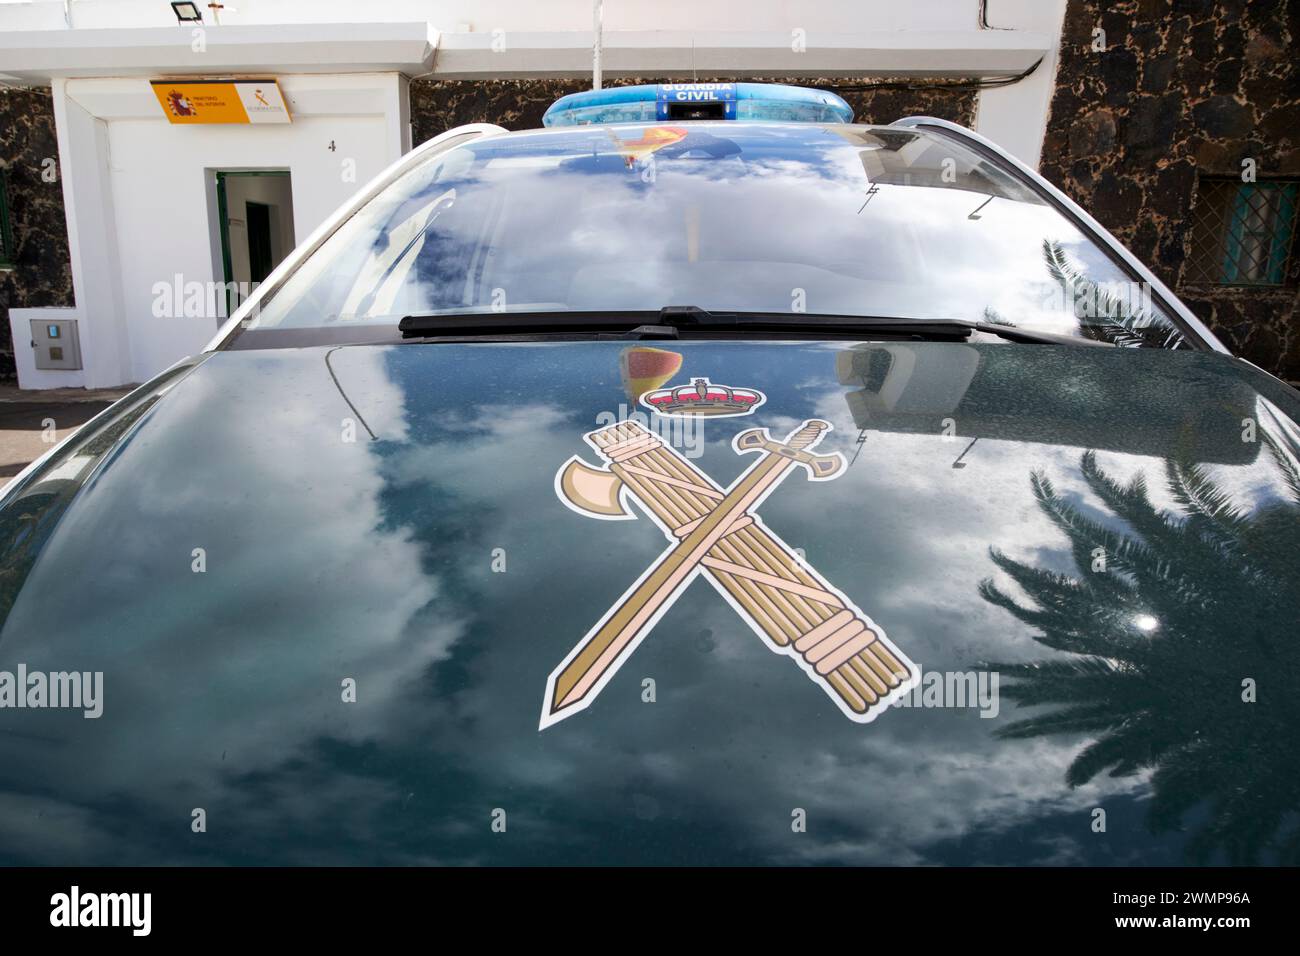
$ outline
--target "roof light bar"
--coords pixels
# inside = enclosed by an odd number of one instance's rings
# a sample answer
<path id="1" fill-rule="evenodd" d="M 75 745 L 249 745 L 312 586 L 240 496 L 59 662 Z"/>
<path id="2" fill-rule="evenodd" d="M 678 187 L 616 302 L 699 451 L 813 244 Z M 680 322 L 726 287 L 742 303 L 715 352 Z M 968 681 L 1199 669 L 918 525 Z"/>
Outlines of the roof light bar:
<path id="1" fill-rule="evenodd" d="M 838 95 L 823 90 L 774 84 L 750 83 L 703 83 L 693 82 L 639 85 L 588 91 L 566 95 L 552 104 L 543 117 L 543 125 L 549 127 L 632 122 L 643 123 L 688 120 L 724 120 L 790 122 L 852 123 L 853 109 Z"/>

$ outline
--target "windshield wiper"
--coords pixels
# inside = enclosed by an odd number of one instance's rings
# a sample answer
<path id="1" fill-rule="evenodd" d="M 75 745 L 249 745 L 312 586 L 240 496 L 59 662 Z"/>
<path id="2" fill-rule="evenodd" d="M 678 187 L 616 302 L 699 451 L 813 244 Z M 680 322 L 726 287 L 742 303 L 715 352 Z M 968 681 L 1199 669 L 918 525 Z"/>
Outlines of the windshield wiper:
<path id="1" fill-rule="evenodd" d="M 1027 331 L 1015 327 L 960 320 L 765 312 L 711 312 L 695 306 L 669 306 L 656 311 L 579 312 L 559 311 L 407 315 L 397 325 L 404 338 L 465 338 L 505 336 L 587 335 L 634 339 L 679 338 L 686 334 L 767 335 L 816 338 L 830 335 L 848 337 L 881 335 L 914 340 L 965 341 L 977 331 L 1018 342 L 1061 344 L 1092 344 L 1089 339 Z"/>
<path id="2" fill-rule="evenodd" d="M 407 315 L 400 320 L 398 327 L 404 338 L 428 338 L 509 335 L 542 335 L 556 333 L 617 333 L 626 332 L 640 325 L 658 323 L 659 313 L 652 311 L 539 311 L 535 312 L 470 313 L 438 313 Z"/>
<path id="3" fill-rule="evenodd" d="M 794 313 L 714 313 L 695 306 L 669 306 L 660 310 L 659 322 L 675 329 L 760 331 L 793 334 L 812 332 L 842 332 L 846 334 L 888 334 L 919 339 L 967 339 L 976 331 L 1013 341 L 1040 344 L 1094 344 L 1095 340 L 1066 335 L 1020 329 L 1014 326 L 952 319 L 919 319 L 885 316 L 865 316 Z"/>

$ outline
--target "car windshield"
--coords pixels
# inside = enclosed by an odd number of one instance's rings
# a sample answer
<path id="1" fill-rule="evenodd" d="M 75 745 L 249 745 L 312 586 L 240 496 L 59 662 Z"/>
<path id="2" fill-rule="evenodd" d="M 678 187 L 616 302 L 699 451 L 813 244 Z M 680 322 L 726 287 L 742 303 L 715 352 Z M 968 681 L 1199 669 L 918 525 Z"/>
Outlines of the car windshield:
<path id="1" fill-rule="evenodd" d="M 1176 347 L 1184 343 L 1174 324 L 1106 253 L 1035 191 L 982 156 L 939 133 L 893 128 L 800 124 L 693 123 L 680 125 L 593 126 L 486 137 L 449 148 L 407 171 L 350 218 L 260 303 L 244 328 L 276 330 L 395 325 L 403 316 L 478 313 L 506 318 L 513 312 L 652 311 L 687 304 L 716 312 L 786 313 L 812 323 L 819 314 L 990 322 L 1129 345 Z"/>

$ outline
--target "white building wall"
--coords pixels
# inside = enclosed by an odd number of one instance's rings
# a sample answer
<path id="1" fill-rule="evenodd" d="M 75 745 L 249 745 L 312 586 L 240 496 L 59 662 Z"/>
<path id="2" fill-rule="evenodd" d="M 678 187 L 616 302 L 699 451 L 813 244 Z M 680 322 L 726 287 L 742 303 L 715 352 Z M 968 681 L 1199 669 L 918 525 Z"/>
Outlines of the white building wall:
<path id="1" fill-rule="evenodd" d="M 175 126 L 167 122 L 146 79 L 79 79 L 54 82 L 76 307 L 85 371 L 20 374 L 21 384 L 107 386 L 147 380 L 181 357 L 201 350 L 220 322 L 217 314 L 186 315 L 185 284 L 223 282 L 214 191 L 216 169 L 285 169 L 291 174 L 295 236 L 306 236 L 363 184 L 409 149 L 404 79 L 396 74 L 279 77 L 293 120 L 291 124 Z M 16 352 L 28 341 L 28 331 L 15 324 Z M 16 317 L 25 323 L 44 310 L 25 309 Z"/>
<path id="2" fill-rule="evenodd" d="M 118 247 L 130 252 L 122 258 L 123 304 L 130 321 L 132 380 L 144 380 L 180 356 L 200 351 L 220 323 L 216 316 L 155 315 L 156 285 L 163 278 L 162 263 L 188 281 L 223 281 L 221 261 L 214 243 L 219 224 L 209 218 L 207 196 L 216 169 L 288 169 L 292 186 L 295 234 L 306 235 L 361 184 L 392 161 L 383 149 L 383 117 L 307 117 L 290 126 L 189 127 L 146 120 L 121 120 L 108 123 L 113 169 L 111 175 Z M 359 177 L 344 182 L 340 156 L 356 161 Z M 327 149 L 331 140 L 339 147 L 335 153 Z"/>
<path id="3" fill-rule="evenodd" d="M 1036 169 L 1039 164 L 1055 82 L 1067 0 L 998 0 L 990 5 L 990 24 L 997 30 L 1013 29 L 1033 32 L 1054 38 L 1051 48 L 1045 52 L 1043 61 L 1032 74 L 1014 85 L 980 91 L 975 130 L 1014 154 L 1019 160 Z"/>

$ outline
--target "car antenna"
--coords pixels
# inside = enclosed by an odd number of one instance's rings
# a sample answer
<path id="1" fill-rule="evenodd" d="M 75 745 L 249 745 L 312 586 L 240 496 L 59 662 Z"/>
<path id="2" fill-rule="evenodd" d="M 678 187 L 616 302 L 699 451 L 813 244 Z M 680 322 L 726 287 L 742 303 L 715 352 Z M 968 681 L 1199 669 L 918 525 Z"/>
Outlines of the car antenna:
<path id="1" fill-rule="evenodd" d="M 371 440 L 376 440 L 377 437 L 366 422 L 364 418 L 352 402 L 342 387 L 332 367 L 330 360 L 333 353 L 344 346 L 337 346 L 327 351 L 325 357 L 325 363 L 334 384 L 339 393 L 370 436 Z"/>

